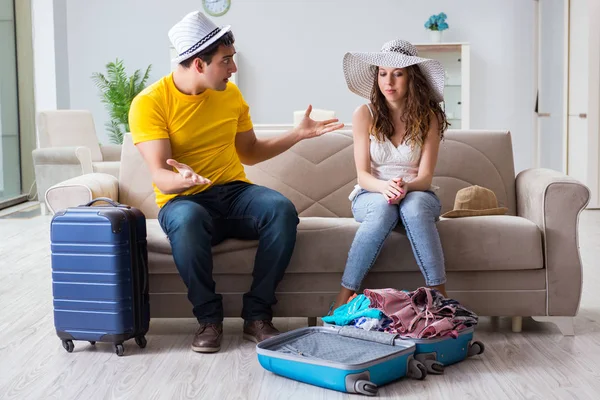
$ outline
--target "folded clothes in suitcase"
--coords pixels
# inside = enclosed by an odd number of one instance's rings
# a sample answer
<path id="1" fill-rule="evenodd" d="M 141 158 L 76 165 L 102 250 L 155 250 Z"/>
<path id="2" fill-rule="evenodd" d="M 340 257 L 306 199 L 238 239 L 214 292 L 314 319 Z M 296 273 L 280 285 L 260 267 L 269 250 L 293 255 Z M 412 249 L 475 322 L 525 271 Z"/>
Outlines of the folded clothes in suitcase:
<path id="1" fill-rule="evenodd" d="M 105 198 L 98 198 L 83 206 L 73 207 L 58 212 L 53 216 L 51 224 L 51 241 L 52 283 L 54 302 L 54 320 L 57 333 L 67 351 L 72 352 L 74 348 L 73 340 L 89 341 L 93 345 L 96 341 L 113 343 L 116 354 L 122 356 L 124 351 L 123 342 L 133 337 L 142 349 L 146 344 L 145 335 L 148 331 L 150 318 L 149 307 L 146 233 L 145 215 L 138 209 L 117 203 Z M 106 206 L 91 206 L 98 201 L 110 203 Z"/>
<path id="2" fill-rule="evenodd" d="M 416 379 L 424 379 L 427 374 L 425 366 L 414 358 L 415 347 L 414 343 L 397 339 L 393 335 L 380 332 L 370 332 L 350 327 L 335 327 L 310 327 L 297 329 L 266 340 L 257 345 L 258 360 L 265 369 L 279 375 L 318 386 L 343 392 L 375 395 L 379 386 L 407 376 Z"/>

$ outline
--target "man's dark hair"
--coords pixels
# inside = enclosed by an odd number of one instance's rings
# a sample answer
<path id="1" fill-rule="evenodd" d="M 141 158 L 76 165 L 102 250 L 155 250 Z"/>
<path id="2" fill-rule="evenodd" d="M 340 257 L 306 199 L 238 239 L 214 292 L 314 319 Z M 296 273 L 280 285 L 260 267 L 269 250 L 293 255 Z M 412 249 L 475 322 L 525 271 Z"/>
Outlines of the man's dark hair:
<path id="1" fill-rule="evenodd" d="M 216 41 L 210 45 L 205 49 L 191 57 L 181 62 L 180 65 L 187 69 L 192 65 L 195 59 L 199 58 L 207 64 L 207 65 L 211 63 L 213 57 L 216 53 L 221 45 L 228 46 L 233 46 L 235 39 L 233 33 L 229 31 L 226 33 Z"/>

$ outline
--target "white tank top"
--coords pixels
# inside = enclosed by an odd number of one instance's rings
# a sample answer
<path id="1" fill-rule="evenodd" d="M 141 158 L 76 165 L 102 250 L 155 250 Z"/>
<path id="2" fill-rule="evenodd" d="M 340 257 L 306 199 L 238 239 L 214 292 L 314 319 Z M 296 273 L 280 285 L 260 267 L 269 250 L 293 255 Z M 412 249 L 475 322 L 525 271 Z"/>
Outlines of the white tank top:
<path id="1" fill-rule="evenodd" d="M 402 177 L 404 182 L 409 182 L 417 178 L 419 165 L 421 157 L 421 145 L 415 145 L 414 148 L 404 142 L 396 147 L 386 136 L 383 142 L 379 140 L 374 136 L 370 134 L 370 145 L 371 175 L 378 179 L 385 180 L 389 180 L 398 177 Z M 361 189 L 357 184 L 349 197 L 351 201 Z M 373 118 L 373 112 L 369 103 L 367 106 Z"/>

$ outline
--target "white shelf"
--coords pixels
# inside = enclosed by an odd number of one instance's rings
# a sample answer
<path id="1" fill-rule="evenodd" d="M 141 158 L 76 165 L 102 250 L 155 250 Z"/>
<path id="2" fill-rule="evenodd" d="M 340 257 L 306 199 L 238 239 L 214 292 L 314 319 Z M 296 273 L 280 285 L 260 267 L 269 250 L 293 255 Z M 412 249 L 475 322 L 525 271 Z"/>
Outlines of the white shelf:
<path id="1" fill-rule="evenodd" d="M 435 59 L 441 62 L 446 72 L 446 83 L 444 89 L 444 99 L 446 112 L 450 114 L 454 118 L 448 118 L 449 122 L 456 122 L 452 129 L 457 129 L 458 121 L 460 125 L 459 129 L 469 129 L 470 123 L 470 47 L 468 43 L 455 42 L 457 43 L 423 43 L 415 44 L 421 57 Z"/>

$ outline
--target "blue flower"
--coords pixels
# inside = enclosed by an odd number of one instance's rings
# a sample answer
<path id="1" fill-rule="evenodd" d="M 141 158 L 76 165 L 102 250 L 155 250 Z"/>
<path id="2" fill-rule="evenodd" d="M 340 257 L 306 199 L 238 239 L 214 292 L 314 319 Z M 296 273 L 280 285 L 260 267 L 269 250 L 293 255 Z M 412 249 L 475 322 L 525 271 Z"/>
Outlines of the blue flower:
<path id="1" fill-rule="evenodd" d="M 436 31 L 438 30 L 440 31 L 448 29 L 449 26 L 446 22 L 447 15 L 442 12 L 437 15 L 431 15 L 424 25 L 425 28 L 428 29 Z"/>

